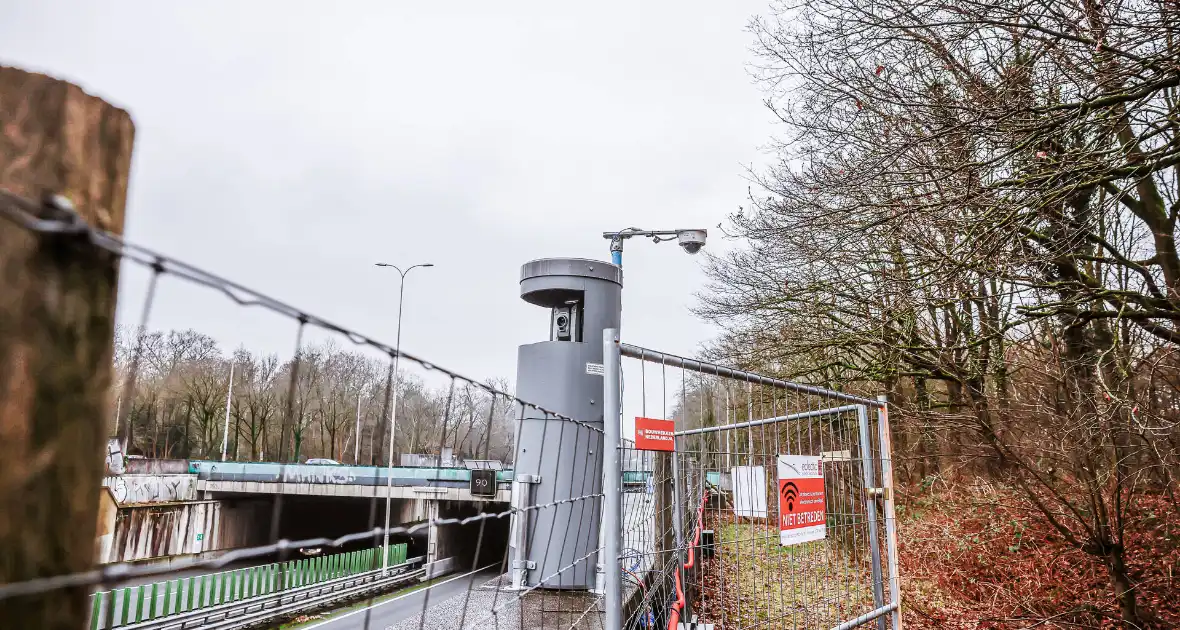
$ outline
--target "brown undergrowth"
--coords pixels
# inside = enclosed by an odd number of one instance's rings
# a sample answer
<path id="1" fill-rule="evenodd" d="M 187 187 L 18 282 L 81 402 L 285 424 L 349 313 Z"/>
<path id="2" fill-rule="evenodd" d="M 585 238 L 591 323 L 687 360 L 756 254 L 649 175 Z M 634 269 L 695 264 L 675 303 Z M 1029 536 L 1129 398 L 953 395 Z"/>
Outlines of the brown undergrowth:
<path id="1" fill-rule="evenodd" d="M 983 485 L 951 492 L 909 494 L 900 500 L 899 539 L 904 618 L 907 629 L 1118 628 L 1118 609 L 1102 563 L 1068 544 L 1016 494 Z M 1171 497 L 1159 494 L 1138 495 L 1132 521 L 1127 524 L 1128 564 L 1142 607 L 1148 611 L 1152 628 L 1180 628 L 1180 520 Z"/>

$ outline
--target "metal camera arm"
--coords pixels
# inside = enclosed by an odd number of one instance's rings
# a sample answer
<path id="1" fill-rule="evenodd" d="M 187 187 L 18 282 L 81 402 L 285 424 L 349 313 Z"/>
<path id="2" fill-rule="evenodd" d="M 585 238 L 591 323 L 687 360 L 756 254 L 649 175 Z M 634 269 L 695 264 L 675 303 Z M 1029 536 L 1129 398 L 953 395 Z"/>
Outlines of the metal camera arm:
<path id="1" fill-rule="evenodd" d="M 681 234 L 685 232 L 695 231 L 704 232 L 703 230 L 689 230 L 685 229 L 649 231 L 634 227 L 630 227 L 616 232 L 603 232 L 603 238 L 610 240 L 611 262 L 617 266 L 621 267 L 623 246 L 624 240 L 636 236 L 649 237 L 655 243 L 678 239 Z"/>

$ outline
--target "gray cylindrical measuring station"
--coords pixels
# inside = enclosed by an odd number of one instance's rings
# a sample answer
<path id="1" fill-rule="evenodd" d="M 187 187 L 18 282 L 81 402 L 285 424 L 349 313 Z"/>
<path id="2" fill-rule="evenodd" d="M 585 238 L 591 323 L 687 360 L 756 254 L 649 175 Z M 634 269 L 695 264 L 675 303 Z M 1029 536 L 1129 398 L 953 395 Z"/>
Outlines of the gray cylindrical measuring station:
<path id="1" fill-rule="evenodd" d="M 557 258 L 531 261 L 522 266 L 520 289 L 522 300 L 550 310 L 548 340 L 520 346 L 518 356 L 517 394 L 520 398 L 585 424 L 558 419 L 531 408 L 517 409 L 522 421 L 518 423 L 514 469 L 517 481 L 513 488 L 525 496 L 513 498 L 517 506 L 537 506 L 601 493 L 602 480 L 603 372 L 603 330 L 620 326 L 622 269 L 609 263 L 582 259 Z M 601 502 L 595 497 L 527 511 L 527 518 L 516 521 L 526 527 L 518 532 L 511 559 L 522 586 L 569 589 L 591 589 L 595 587 Z"/>

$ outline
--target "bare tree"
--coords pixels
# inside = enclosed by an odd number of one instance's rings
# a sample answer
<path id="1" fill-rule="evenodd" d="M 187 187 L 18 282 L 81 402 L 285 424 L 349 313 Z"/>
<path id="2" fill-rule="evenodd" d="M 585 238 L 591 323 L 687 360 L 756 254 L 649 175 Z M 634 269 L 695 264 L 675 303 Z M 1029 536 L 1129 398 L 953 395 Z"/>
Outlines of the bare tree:
<path id="1" fill-rule="evenodd" d="M 774 17 L 753 22 L 759 57 L 754 70 L 768 90 L 768 104 L 784 125 L 778 166 L 756 176 L 761 191 L 731 219 L 729 231 L 746 245 L 709 263 L 714 283 L 701 297 L 700 312 L 727 330 L 710 354 L 736 364 L 868 393 L 883 387 L 896 405 L 901 474 L 930 484 L 983 474 L 1017 491 L 1059 535 L 1105 568 L 1122 623 L 1139 629 L 1154 623 L 1138 598 L 1139 586 L 1129 569 L 1126 525 L 1142 492 L 1169 492 L 1180 463 L 1174 431 L 1179 419 L 1173 396 L 1153 390 L 1163 374 L 1173 374 L 1180 329 L 1180 264 L 1175 245 L 1180 199 L 1176 48 L 1178 23 L 1175 7 L 1163 2 L 1094 3 L 930 2 L 822 0 L 777 6 Z M 1094 612 L 1069 612 L 1079 624 L 1095 623 Z"/>

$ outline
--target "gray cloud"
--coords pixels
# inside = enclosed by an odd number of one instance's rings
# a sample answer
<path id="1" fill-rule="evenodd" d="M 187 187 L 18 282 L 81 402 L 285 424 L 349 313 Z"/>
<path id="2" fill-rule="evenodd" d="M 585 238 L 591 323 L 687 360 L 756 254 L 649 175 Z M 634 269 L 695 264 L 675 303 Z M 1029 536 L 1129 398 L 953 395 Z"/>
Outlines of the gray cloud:
<path id="1" fill-rule="evenodd" d="M 383 2 L 326 4 L 290 2 L 98 3 L 25 1 L 0 8 L 0 61 L 70 79 L 132 111 L 138 130 L 127 238 L 215 271 L 356 329 L 393 342 L 396 278 L 371 266 L 380 259 L 402 265 L 429 260 L 439 266 L 412 275 L 407 288 L 405 348 L 473 376 L 515 375 L 515 347 L 546 336 L 545 314 L 517 299 L 519 264 L 543 256 L 609 257 L 601 231 L 621 227 L 713 227 L 745 199 L 744 164 L 760 161 L 759 149 L 773 129 L 745 70 L 750 40 L 743 27 L 764 2 L 530 3 L 411 6 Z M 689 354 L 713 332 L 686 311 L 703 279 L 697 263 L 673 247 L 633 241 L 626 254 L 625 334 L 636 343 Z M 229 344 L 289 354 L 295 326 L 260 313 L 244 313 L 211 294 L 166 282 L 151 316 L 153 327 L 195 327 Z M 121 306 L 123 321 L 135 321 L 144 290 L 144 273 L 128 271 Z"/>

